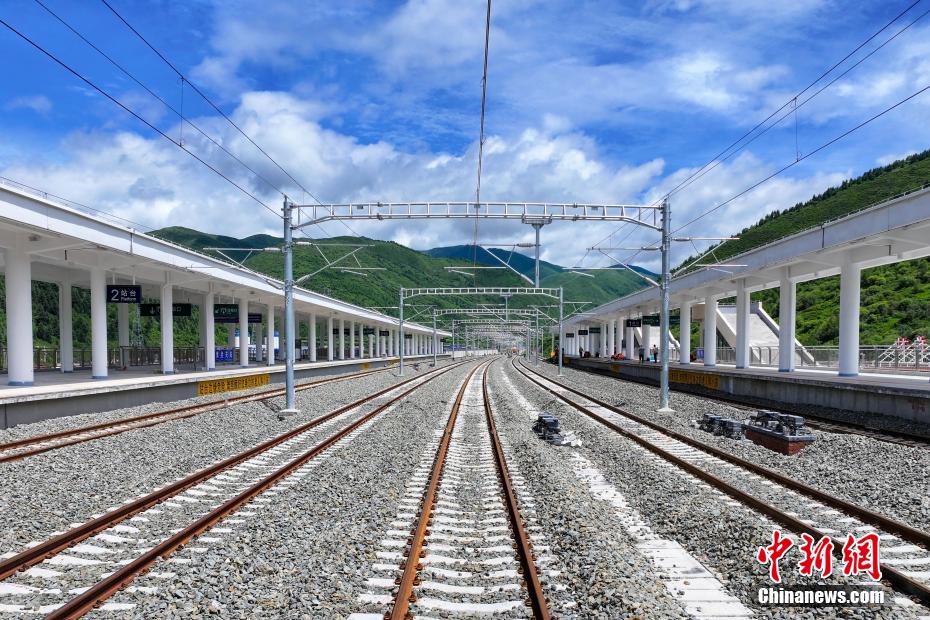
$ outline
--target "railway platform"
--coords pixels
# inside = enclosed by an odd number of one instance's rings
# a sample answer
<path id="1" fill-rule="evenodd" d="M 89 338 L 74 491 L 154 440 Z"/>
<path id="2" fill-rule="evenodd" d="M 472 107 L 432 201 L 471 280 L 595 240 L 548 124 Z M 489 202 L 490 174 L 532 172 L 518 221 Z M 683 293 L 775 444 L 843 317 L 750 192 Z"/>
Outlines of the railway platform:
<path id="1" fill-rule="evenodd" d="M 824 414 L 836 412 L 876 416 L 891 416 L 918 423 L 930 423 L 930 384 L 925 376 L 862 373 L 854 377 L 840 377 L 834 371 L 798 370 L 788 373 L 772 368 L 753 367 L 744 369 L 723 365 L 710 367 L 699 364 L 684 365 L 672 363 L 670 367 L 670 383 L 673 390 L 736 399 L 744 402 L 803 414 L 815 409 Z M 633 360 L 615 360 L 566 356 L 563 361 L 571 366 L 658 386 L 660 364 Z"/>
<path id="2" fill-rule="evenodd" d="M 210 371 L 189 371 L 166 375 L 154 372 L 151 367 L 134 368 L 124 371 L 115 371 L 105 380 L 94 380 L 89 372 L 62 373 L 53 371 L 35 374 L 34 384 L 29 386 L 0 385 L 0 429 L 52 418 L 138 406 L 156 402 L 169 402 L 205 395 L 231 392 L 284 382 L 285 368 L 283 362 L 270 366 L 258 363 L 247 367 L 235 366 L 220 367 Z M 377 368 L 398 364 L 398 357 L 379 357 L 296 363 L 295 376 L 298 380 Z M 405 360 L 414 363 L 432 359 L 432 355 L 405 356 Z"/>

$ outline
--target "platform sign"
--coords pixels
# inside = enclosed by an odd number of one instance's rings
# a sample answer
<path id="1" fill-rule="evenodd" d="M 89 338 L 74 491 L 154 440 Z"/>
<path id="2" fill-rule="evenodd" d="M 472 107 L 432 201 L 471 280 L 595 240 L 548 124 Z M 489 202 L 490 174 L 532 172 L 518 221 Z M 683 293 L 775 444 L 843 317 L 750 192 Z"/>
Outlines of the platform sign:
<path id="1" fill-rule="evenodd" d="M 568 332 L 564 334 L 566 339 L 572 338 L 572 340 L 575 336 L 576 335 L 572 332 Z"/>
<path id="2" fill-rule="evenodd" d="M 599 327 L 592 327 L 587 331 L 591 334 L 600 334 L 601 332 L 601 328 Z"/>
<path id="3" fill-rule="evenodd" d="M 118 303 L 139 304 L 142 298 L 141 285 L 106 285 L 106 297 L 107 303 Z"/>
<path id="4" fill-rule="evenodd" d="M 239 313 L 238 304 L 214 304 L 214 323 L 238 323 L 239 317 Z"/>
<path id="5" fill-rule="evenodd" d="M 233 349 L 215 349 L 215 362 L 234 362 L 234 353 Z"/>
<path id="6" fill-rule="evenodd" d="M 332 330 L 332 334 L 335 335 L 339 335 L 339 329 L 337 328 L 333 328 Z"/>
<path id="7" fill-rule="evenodd" d="M 407 340 L 412 340 L 413 338 L 413 334 L 404 334 L 404 339 Z"/>
<path id="8" fill-rule="evenodd" d="M 375 329 L 373 328 L 369 328 L 365 327 L 367 328 L 363 328 L 363 335 L 374 335 L 375 333 Z"/>
<path id="9" fill-rule="evenodd" d="M 213 380 L 204 381 L 198 382 L 198 395 L 202 396 L 231 391 L 250 389 L 270 384 L 270 374 L 253 375 L 240 377 L 231 377 Z"/>
<path id="10" fill-rule="evenodd" d="M 579 336 L 586 336 L 589 334 L 589 330 L 578 330 L 578 332 L 577 332 Z"/>
<path id="11" fill-rule="evenodd" d="M 642 317 L 642 324 L 648 326 L 660 326 L 660 317 L 657 315 L 650 315 Z"/>
<path id="12" fill-rule="evenodd" d="M 263 323 L 262 313 L 248 313 L 247 322 L 250 323 Z"/>
<path id="13" fill-rule="evenodd" d="M 140 304 L 140 316 L 147 317 L 160 318 L 160 304 Z M 180 303 L 172 305 L 172 310 L 173 317 L 190 317 L 192 314 L 192 305 L 187 303 Z"/>
<path id="14" fill-rule="evenodd" d="M 386 330 L 380 330 L 379 332 L 379 336 L 384 337 L 389 337 L 390 335 L 390 331 Z"/>
<path id="15" fill-rule="evenodd" d="M 628 319 L 624 322 L 627 328 L 637 328 L 642 326 L 642 319 Z"/>

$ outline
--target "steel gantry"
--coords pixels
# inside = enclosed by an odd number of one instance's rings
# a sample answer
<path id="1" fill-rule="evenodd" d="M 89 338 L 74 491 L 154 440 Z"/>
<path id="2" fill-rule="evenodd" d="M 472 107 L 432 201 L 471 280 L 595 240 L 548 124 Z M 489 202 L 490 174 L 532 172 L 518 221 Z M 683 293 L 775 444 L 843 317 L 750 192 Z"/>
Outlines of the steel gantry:
<path id="1" fill-rule="evenodd" d="M 560 343 L 564 316 L 562 307 L 563 303 L 563 288 L 492 287 L 445 287 L 407 288 L 401 287 L 399 293 L 399 328 L 402 339 L 404 332 L 404 312 L 405 300 L 421 296 L 499 296 L 504 294 L 517 295 L 531 295 L 548 297 L 558 301 L 559 317 Z M 399 360 L 399 375 L 403 377 L 404 369 L 404 350 L 401 346 Z M 436 338 L 436 315 L 434 315 L 433 329 L 434 347 Z M 562 355 L 558 356 L 559 375 L 562 376 Z"/>
<path id="2" fill-rule="evenodd" d="M 433 309 L 433 323 L 435 329 L 438 318 L 448 316 L 492 316 L 499 320 L 509 320 L 509 316 L 520 316 L 535 320 L 535 326 L 532 330 L 533 338 L 533 346 L 535 363 L 539 365 L 539 357 L 542 353 L 542 346 L 540 326 L 540 319 L 554 323 L 557 321 L 542 311 L 541 307 L 553 307 L 551 306 L 531 306 L 530 308 L 504 309 L 497 307 L 485 307 L 467 308 Z M 454 325 L 462 321 L 453 320 L 452 336 L 453 340 L 453 351 L 455 347 L 455 334 Z M 436 362 L 435 348 L 434 350 L 434 366 Z M 537 338 L 540 339 L 537 345 Z"/>
<path id="3" fill-rule="evenodd" d="M 462 201 L 372 202 L 296 205 L 285 199 L 286 248 L 290 252 L 290 231 L 332 220 L 380 220 L 447 219 L 482 219 L 517 220 L 534 228 L 536 233 L 536 288 L 521 291 L 533 291 L 554 290 L 539 288 L 539 229 L 556 221 L 592 221 L 629 223 L 661 233 L 662 271 L 659 286 L 662 292 L 661 317 L 661 337 L 660 410 L 669 411 L 668 361 L 669 357 L 668 316 L 670 274 L 669 255 L 671 238 L 669 201 L 666 197 L 660 204 L 640 205 L 578 203 Z M 411 291 L 438 291 L 431 294 L 475 294 L 476 289 L 463 289 L 458 293 L 439 293 L 448 289 L 407 289 Z M 560 308 L 559 349 L 563 347 L 562 321 L 564 317 L 561 288 L 559 290 Z M 400 290 L 401 331 L 402 330 L 404 289 Z M 297 210 L 297 224 L 292 223 L 292 210 Z M 559 375 L 562 373 L 562 354 L 559 350 Z M 400 373 L 403 374 L 403 357 L 400 358 Z M 287 272 L 284 278 L 293 280 Z"/>

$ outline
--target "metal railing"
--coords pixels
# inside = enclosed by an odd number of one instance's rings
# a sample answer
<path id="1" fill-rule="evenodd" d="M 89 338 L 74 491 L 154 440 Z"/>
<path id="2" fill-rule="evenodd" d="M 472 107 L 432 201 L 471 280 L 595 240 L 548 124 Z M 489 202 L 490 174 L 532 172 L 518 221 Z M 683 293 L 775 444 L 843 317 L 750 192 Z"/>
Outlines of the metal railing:
<path id="1" fill-rule="evenodd" d="M 920 355 L 905 356 L 903 351 L 900 355 L 888 357 L 887 352 L 890 347 L 883 345 L 859 345 L 859 369 L 866 372 L 930 372 L 930 352 Z M 837 369 L 839 365 L 839 346 L 815 346 L 795 347 L 795 368 L 805 368 Z M 750 366 L 779 367 L 779 346 L 750 346 Z M 726 364 L 734 364 L 736 360 L 735 349 L 731 347 L 718 347 L 716 362 Z M 696 361 L 700 362 L 703 358 L 703 349 L 699 348 L 695 353 Z"/>
<path id="2" fill-rule="evenodd" d="M 119 347 L 107 349 L 107 368 L 122 369 L 137 366 L 157 366 L 161 364 L 161 349 L 145 347 Z M 204 347 L 176 347 L 174 351 L 174 368 L 200 368 L 204 366 L 205 352 Z M 33 358 L 33 366 L 35 371 L 45 371 L 61 369 L 61 349 L 51 348 L 35 348 Z M 75 370 L 88 369 L 92 367 L 92 349 L 80 348 L 73 351 L 73 366 Z M 0 348 L 0 372 L 8 372 L 8 348 Z M 238 362 L 238 351 L 234 351 L 234 362 Z"/>

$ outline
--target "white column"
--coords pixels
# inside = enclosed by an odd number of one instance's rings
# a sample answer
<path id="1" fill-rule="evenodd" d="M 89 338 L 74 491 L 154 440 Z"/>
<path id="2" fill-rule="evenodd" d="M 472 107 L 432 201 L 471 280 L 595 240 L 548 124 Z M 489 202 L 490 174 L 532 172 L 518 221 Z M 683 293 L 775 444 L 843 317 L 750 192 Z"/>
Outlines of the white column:
<path id="1" fill-rule="evenodd" d="M 66 279 L 59 283 L 59 343 L 61 362 L 61 371 L 66 373 L 73 372 L 73 321 L 72 298 L 72 284 L 70 280 Z"/>
<path id="2" fill-rule="evenodd" d="M 368 358 L 375 358 L 374 349 L 374 341 L 375 335 L 374 334 L 367 336 L 368 350 Z M 371 328 L 371 326 L 368 327 Z"/>
<path id="3" fill-rule="evenodd" d="M 311 362 L 317 362 L 317 318 L 315 314 L 311 312 L 310 316 L 308 337 L 310 349 L 310 358 Z"/>
<path id="4" fill-rule="evenodd" d="M 227 331 L 227 348 L 233 351 L 236 347 L 235 333 L 236 327 L 236 323 L 226 323 Z M 235 303 L 235 299 L 231 298 L 229 303 Z"/>
<path id="5" fill-rule="evenodd" d="M 625 329 L 625 355 L 627 359 L 635 359 L 635 349 L 634 328 L 627 326 Z M 628 316 L 626 320 L 632 320 L 632 314 Z"/>
<path id="6" fill-rule="evenodd" d="M 780 283 L 779 294 L 779 372 L 792 372 L 795 368 L 795 353 L 794 349 L 796 326 L 796 283 L 788 277 L 788 270 L 785 269 Z"/>
<path id="7" fill-rule="evenodd" d="M 203 341 L 205 360 L 205 368 L 208 370 L 215 370 L 215 361 L 216 357 L 215 352 L 216 347 L 215 338 L 215 328 L 214 313 L 215 293 L 209 292 L 204 295 L 204 301 L 201 312 L 203 317 L 204 327 L 204 341 Z"/>
<path id="8" fill-rule="evenodd" d="M 31 385 L 34 381 L 34 355 L 31 283 L 31 260 L 28 254 L 17 249 L 11 248 L 6 250 L 5 261 L 7 332 L 7 349 L 8 381 L 9 385 Z M 105 303 L 105 293 L 101 290 L 99 304 Z"/>
<path id="9" fill-rule="evenodd" d="M 96 379 L 105 379 L 108 375 L 107 326 L 106 306 L 105 271 L 101 268 L 93 268 L 90 273 L 91 319 L 91 335 L 92 377 Z"/>
<path id="10" fill-rule="evenodd" d="M 263 342 L 263 322 L 253 324 L 254 341 L 256 345 L 256 362 L 259 363 L 265 360 L 262 352 Z"/>
<path id="11" fill-rule="evenodd" d="M 355 350 L 355 331 L 356 325 L 355 321 L 349 321 L 349 359 L 355 359 L 356 355 Z"/>
<path id="12" fill-rule="evenodd" d="M 841 267 L 840 282 L 839 351 L 839 376 L 856 376 L 859 372 L 859 335 L 861 268 L 858 264 L 845 263 Z"/>
<path id="13" fill-rule="evenodd" d="M 248 302 L 246 298 L 240 298 L 238 307 L 239 319 L 239 343 L 240 367 L 246 367 L 249 365 L 248 350 L 249 343 L 248 330 Z"/>
<path id="14" fill-rule="evenodd" d="M 268 332 L 267 336 L 268 342 L 267 365 L 270 366 L 274 365 L 276 359 L 274 338 L 276 321 L 275 323 L 275 306 L 269 303 L 268 308 Z"/>
<path id="15" fill-rule="evenodd" d="M 705 297 L 704 322 L 704 365 L 710 367 L 716 366 L 716 349 L 717 301 L 716 297 L 710 296 Z"/>
<path id="16" fill-rule="evenodd" d="M 751 357 L 749 348 L 750 344 L 750 297 L 749 293 L 746 289 L 744 279 L 738 279 L 737 284 L 736 309 L 736 340 L 735 363 L 736 368 L 748 368 L 751 364 Z"/>
<path id="17" fill-rule="evenodd" d="M 332 316 L 328 316 L 327 319 L 327 361 L 333 361 L 334 357 L 334 347 L 335 343 L 333 335 L 334 320 Z"/>
<path id="18" fill-rule="evenodd" d="M 691 342 L 691 321 L 692 301 L 683 301 L 680 308 L 680 334 L 679 338 L 680 348 L 680 364 L 690 364 Z"/>
<path id="19" fill-rule="evenodd" d="M 651 348 L 652 344 L 651 339 L 651 326 L 647 326 L 644 320 L 641 327 L 642 341 L 642 345 L 644 349 L 646 359 L 651 359 Z"/>
<path id="20" fill-rule="evenodd" d="M 607 344 L 607 350 L 605 353 L 605 357 L 610 357 L 614 352 L 614 343 L 616 323 L 616 319 L 612 319 L 608 321 Z"/>
<path id="21" fill-rule="evenodd" d="M 168 375 L 174 372 L 173 308 L 173 289 L 169 279 L 161 286 L 160 307 L 161 362 L 162 373 Z M 166 281 L 168 277 L 166 273 Z"/>
<path id="22" fill-rule="evenodd" d="M 345 359 L 345 321 L 342 317 L 338 321 L 338 359 Z"/>
<path id="23" fill-rule="evenodd" d="M 388 356 L 391 357 L 395 356 L 395 348 L 396 340 L 395 331 L 389 328 L 388 345 Z"/>

